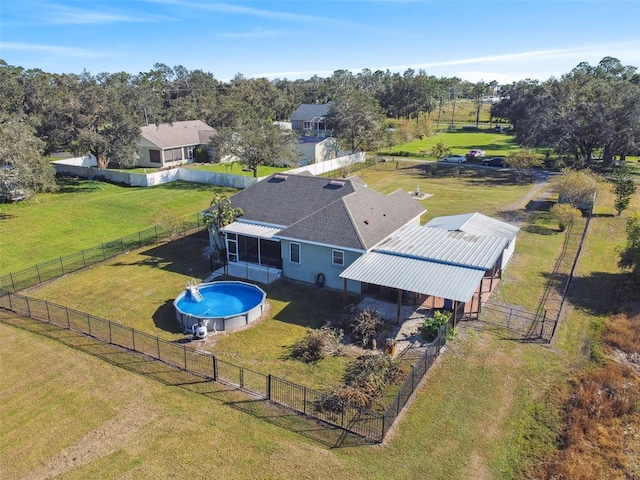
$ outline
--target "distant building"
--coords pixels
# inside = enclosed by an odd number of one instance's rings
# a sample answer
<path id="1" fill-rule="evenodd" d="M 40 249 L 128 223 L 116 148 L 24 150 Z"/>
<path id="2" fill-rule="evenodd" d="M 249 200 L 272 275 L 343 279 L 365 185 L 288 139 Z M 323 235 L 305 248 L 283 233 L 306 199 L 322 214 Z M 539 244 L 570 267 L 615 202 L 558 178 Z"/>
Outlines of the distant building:
<path id="1" fill-rule="evenodd" d="M 331 103 L 317 105 L 315 104 L 303 104 L 298 107 L 290 117 L 291 125 L 292 129 L 305 135 L 327 137 L 332 135 L 332 131 L 327 128 L 326 121 L 326 116 L 328 115 Z"/>
<path id="2" fill-rule="evenodd" d="M 194 159 L 197 147 L 206 147 L 209 143 L 211 137 L 216 132 L 214 128 L 199 120 L 191 121 L 182 121 L 157 125 L 149 125 L 141 127 L 141 137 L 138 143 L 138 157 L 137 166 L 161 168 L 175 166 L 185 163 Z"/>

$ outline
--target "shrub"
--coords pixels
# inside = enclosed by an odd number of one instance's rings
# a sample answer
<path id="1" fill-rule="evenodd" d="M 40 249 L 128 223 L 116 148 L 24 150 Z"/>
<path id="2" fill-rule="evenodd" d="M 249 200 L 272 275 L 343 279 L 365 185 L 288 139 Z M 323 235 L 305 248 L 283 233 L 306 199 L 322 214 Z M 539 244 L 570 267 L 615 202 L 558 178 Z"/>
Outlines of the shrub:
<path id="1" fill-rule="evenodd" d="M 558 222 L 560 231 L 562 232 L 571 227 L 582 215 L 580 211 L 576 208 L 569 204 L 555 204 L 550 210 L 550 214 L 552 219 Z"/>
<path id="2" fill-rule="evenodd" d="M 306 363 L 313 363 L 329 356 L 338 354 L 341 349 L 342 332 L 323 327 L 317 330 L 309 329 L 305 337 L 294 344 L 291 348 L 291 357 L 301 360 Z"/>
<path id="3" fill-rule="evenodd" d="M 420 334 L 424 340 L 430 342 L 436 339 L 441 328 L 448 322 L 451 317 L 451 312 L 445 311 L 441 311 L 435 310 L 433 317 L 425 319 L 425 320 L 420 329 Z"/>
<path id="4" fill-rule="evenodd" d="M 354 317 L 349 326 L 350 331 L 354 342 L 358 343 L 363 347 L 368 346 L 375 337 L 384 330 L 384 321 L 380 313 L 373 309 L 367 307 L 365 310 Z"/>
<path id="5" fill-rule="evenodd" d="M 194 156 L 197 162 L 202 163 L 208 163 L 210 162 L 210 158 L 208 153 L 205 149 L 201 148 L 197 148 L 194 153 Z"/>

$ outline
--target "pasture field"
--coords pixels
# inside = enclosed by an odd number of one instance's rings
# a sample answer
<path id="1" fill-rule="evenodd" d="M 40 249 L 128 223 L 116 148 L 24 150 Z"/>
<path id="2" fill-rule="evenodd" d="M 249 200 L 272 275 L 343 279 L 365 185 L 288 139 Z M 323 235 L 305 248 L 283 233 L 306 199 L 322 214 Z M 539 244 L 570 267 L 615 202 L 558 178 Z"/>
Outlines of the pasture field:
<path id="1" fill-rule="evenodd" d="M 317 479 L 345 475 L 354 478 L 507 479 L 535 473 L 538 459 L 555 447 L 561 429 L 559 406 L 567 393 L 566 378 L 589 362 L 591 325 L 607 315 L 615 284 L 615 246 L 624 241 L 623 217 L 615 217 L 607 195 L 601 196 L 570 295 L 571 305 L 551 346 L 510 342 L 483 330 L 481 324 L 464 324 L 429 374 L 384 445 L 362 446 L 322 427 L 240 395 L 219 385 L 202 382 L 160 364 L 93 342 L 89 339 L 1 313 L 0 334 L 3 339 L 2 367 L 3 379 L 0 396 L 0 472 L 3 478 L 46 478 L 58 473 L 63 478 L 212 478 Z M 422 202 L 428 209 L 426 217 L 475 211 L 523 223 L 515 255 L 496 294 L 503 299 L 535 306 L 563 240 L 544 210 L 528 210 L 530 185 L 514 185 L 506 172 L 461 170 L 458 175 L 428 176 L 422 164 L 394 170 L 366 169 L 360 172 L 369 186 L 385 193 L 401 188 L 434 194 Z M 65 278 L 28 293 L 102 316 L 133 322 L 169 339 L 181 336 L 171 329 L 171 301 L 189 278 L 206 276 L 208 266 L 187 238 L 129 254 Z M 274 285 L 271 317 L 254 328 L 219 338 L 213 351 L 239 363 L 268 369 L 290 341 L 331 312 L 333 301 L 328 296 L 315 305 L 311 295 Z M 293 369 L 290 378 L 300 378 L 315 372 Z M 640 200 L 636 194 L 630 211 L 640 211 Z M 332 376 L 341 369 L 338 363 L 328 370 Z M 278 327 L 268 334 L 268 322 Z M 34 263 L 23 260 L 22 269 Z"/>

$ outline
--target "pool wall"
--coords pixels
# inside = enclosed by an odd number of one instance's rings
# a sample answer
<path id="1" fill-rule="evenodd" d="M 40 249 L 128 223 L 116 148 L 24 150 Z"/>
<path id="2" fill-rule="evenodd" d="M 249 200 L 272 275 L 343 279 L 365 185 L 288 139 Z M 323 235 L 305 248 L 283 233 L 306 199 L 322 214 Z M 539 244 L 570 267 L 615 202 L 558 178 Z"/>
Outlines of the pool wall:
<path id="1" fill-rule="evenodd" d="M 187 293 L 185 292 L 178 296 L 174 302 L 177 323 L 182 327 L 184 331 L 190 333 L 193 325 L 197 325 L 199 321 L 204 319 L 208 320 L 207 330 L 211 332 L 229 330 L 239 328 L 245 326 L 261 317 L 264 312 L 266 297 L 266 293 L 257 286 L 243 282 L 231 281 L 219 282 L 203 283 L 198 285 L 199 288 L 215 284 L 240 284 L 249 286 L 254 288 L 262 293 L 262 301 L 252 308 L 244 312 L 228 316 L 199 316 L 182 312 L 176 303 Z"/>

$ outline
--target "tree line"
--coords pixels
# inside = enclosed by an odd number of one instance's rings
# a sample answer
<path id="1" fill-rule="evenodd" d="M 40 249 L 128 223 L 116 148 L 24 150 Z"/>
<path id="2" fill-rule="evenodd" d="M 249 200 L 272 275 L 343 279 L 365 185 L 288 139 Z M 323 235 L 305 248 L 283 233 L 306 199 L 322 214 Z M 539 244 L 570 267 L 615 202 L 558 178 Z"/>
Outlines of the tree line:
<path id="1" fill-rule="evenodd" d="M 357 92 L 375 102 L 381 113 L 388 118 L 418 119 L 422 115 L 432 116 L 460 98 L 474 98 L 481 107 L 482 98 L 496 90 L 497 82 L 471 84 L 456 78 L 437 78 L 422 71 L 407 70 L 403 74 L 368 70 L 356 74 L 340 69 L 327 78 L 313 77 L 303 80 L 247 78 L 239 74 L 227 82 L 219 81 L 210 72 L 157 64 L 151 70 L 134 75 L 122 72 L 92 74 L 86 71 L 79 74 L 58 74 L 12 66 L 0 59 L 0 110 L 6 123 L 7 119 L 23 121 L 33 129 L 36 137 L 44 142 L 44 154 L 49 155 L 60 150 L 68 150 L 78 154 L 93 153 L 101 165 L 130 166 L 134 160 L 135 146 L 141 125 L 186 120 L 199 119 L 216 128 L 235 127 L 258 120 L 263 122 L 286 120 L 300 104 L 322 104 L 335 101 L 349 92 Z"/>
<path id="2" fill-rule="evenodd" d="M 604 57 L 596 67 L 584 62 L 559 78 L 551 78 L 547 81 L 525 80 L 501 88 L 500 101 L 492 107 L 492 116 L 508 120 L 513 126 L 517 143 L 523 146 L 548 148 L 558 154 L 573 157 L 575 167 L 591 166 L 596 153 L 602 159 L 605 169 L 614 165 L 614 158 L 624 160 L 627 155 L 637 155 L 640 147 L 640 76 L 636 67 L 623 65 L 617 58 Z"/>
<path id="3" fill-rule="evenodd" d="M 456 78 L 438 78 L 420 70 L 407 69 L 404 73 L 364 70 L 355 74 L 346 70 L 337 70 L 330 77 L 292 80 L 285 79 L 247 78 L 239 74 L 227 82 L 220 81 L 209 72 L 157 64 L 151 70 L 134 75 L 123 72 L 107 73 L 56 74 L 9 65 L 0 59 L 0 135 L 13 141 L 3 149 L 0 164 L 16 166 L 17 161 L 26 157 L 36 166 L 33 171 L 48 171 L 35 158 L 63 150 L 79 155 L 92 153 L 101 167 L 132 167 L 136 160 L 136 145 L 142 125 L 196 119 L 202 120 L 222 132 L 288 118 L 299 104 L 332 104 L 328 120 L 344 147 L 350 150 L 371 150 L 387 140 L 385 119 L 425 119 L 440 122 L 445 105 L 454 112 L 459 100 L 474 103 L 478 125 L 481 108 L 487 97 L 499 99 L 491 108 L 491 117 L 512 124 L 517 143 L 526 148 L 543 147 L 562 155 L 572 155 L 577 166 L 589 165 L 596 154 L 601 155 L 607 167 L 614 163 L 614 156 L 623 159 L 637 150 L 640 136 L 640 75 L 635 67 L 625 66 L 615 58 L 605 57 L 596 67 L 583 62 L 566 75 L 545 81 L 525 80 L 500 86 L 495 81 L 472 83 Z M 31 174 L 28 187 L 36 191 L 49 189 L 53 184 Z"/>

